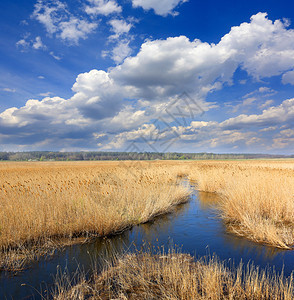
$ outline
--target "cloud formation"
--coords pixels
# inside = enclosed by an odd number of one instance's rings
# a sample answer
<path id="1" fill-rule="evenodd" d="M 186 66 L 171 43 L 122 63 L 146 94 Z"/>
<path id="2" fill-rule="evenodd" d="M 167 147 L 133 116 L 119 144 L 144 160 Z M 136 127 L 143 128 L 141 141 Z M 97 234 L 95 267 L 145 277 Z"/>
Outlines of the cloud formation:
<path id="1" fill-rule="evenodd" d="M 289 84 L 288 83 L 292 85 L 294 85 L 294 69 L 293 71 L 289 71 L 284 74 L 282 78 L 282 82 L 285 84 Z"/>
<path id="2" fill-rule="evenodd" d="M 75 16 L 69 12 L 67 5 L 65 3 L 58 0 L 56 1 L 50 1 L 38 0 L 34 7 L 34 11 L 31 17 L 36 20 L 43 24 L 48 34 L 52 36 L 55 35 L 59 38 L 66 42 L 73 44 L 78 44 L 80 39 L 86 39 L 89 34 L 93 32 L 98 27 L 98 23 L 93 21 L 91 22 L 85 19 Z"/>
<path id="3" fill-rule="evenodd" d="M 102 15 L 107 16 L 111 14 L 117 13 L 121 13 L 122 11 L 122 7 L 118 5 L 116 1 L 112 0 L 87 0 L 89 4 L 85 6 L 85 12 L 90 15 Z"/>
<path id="4" fill-rule="evenodd" d="M 43 43 L 40 36 L 37 36 L 34 43 L 33 43 L 32 47 L 37 50 L 40 49 L 46 48 L 46 47 Z"/>
<path id="5" fill-rule="evenodd" d="M 232 85 L 234 72 L 240 68 L 253 78 L 260 79 L 280 75 L 283 81 L 284 75 L 294 68 L 294 31 L 281 21 L 270 22 L 265 13 L 259 13 L 251 17 L 251 21 L 232 28 L 230 32 L 223 37 L 218 44 L 211 44 L 196 40 L 190 41 L 185 35 L 161 40 L 145 41 L 136 56 L 125 58 L 122 63 L 107 71 L 95 70 L 78 75 L 72 89 L 75 94 L 68 100 L 57 97 L 47 97 L 40 101 L 30 99 L 22 108 L 10 108 L 0 114 L 0 124 L 3 131 L 0 139 L 2 145 L 8 144 L 39 145 L 45 140 L 49 143 L 55 141 L 56 145 L 62 145 L 61 140 L 70 147 L 76 147 L 80 141 L 90 149 L 97 148 L 97 143 L 103 149 L 121 149 L 129 141 L 136 141 L 138 137 L 152 134 L 166 141 L 177 132 L 181 136 L 181 140 L 198 147 L 247 147 L 258 144 L 267 147 L 291 147 L 292 137 L 288 137 L 280 131 L 294 122 L 294 99 L 289 99 L 277 106 L 269 107 L 273 102 L 264 102 L 264 111 L 260 114 L 244 114 L 218 122 L 204 122 L 198 114 L 196 120 L 190 120 L 185 124 L 176 124 L 170 115 L 175 113 L 168 109 L 178 96 L 185 91 L 197 102 L 203 111 L 208 111 L 218 106 L 217 104 L 206 101 L 208 94 L 221 89 L 226 85 Z M 171 123 L 170 132 L 159 133 L 154 121 L 157 117 L 163 117 Z M 129 28 L 122 23 L 116 23 L 117 32 L 128 32 Z M 274 91 L 262 85 L 257 93 L 270 95 Z M 272 126 L 276 128 L 273 132 L 277 141 L 273 144 L 273 135 L 268 138 L 269 131 L 261 131 Z M 255 102 L 255 97 L 248 95 L 242 104 L 247 106 Z M 183 98 L 171 109 L 175 111 L 184 105 Z M 122 46 L 117 53 L 118 57 L 124 51 Z M 129 55 L 127 45 L 124 55 Z M 50 9 L 45 15 L 52 15 Z M 288 142 L 281 142 L 285 136 Z M 118 61 L 123 58 L 114 58 Z"/>
<path id="6" fill-rule="evenodd" d="M 162 150 L 162 145 L 180 137 L 178 140 L 181 145 L 187 145 L 195 149 L 199 149 L 203 148 L 212 150 L 216 148 L 221 149 L 231 149 L 235 146 L 240 149 L 249 149 L 253 147 L 260 150 L 282 148 L 294 145 L 294 132 L 292 128 L 285 129 L 285 124 L 294 125 L 294 98 L 283 101 L 281 105 L 268 108 L 258 115 L 242 115 L 219 122 L 211 121 L 193 121 L 187 126 L 176 126 L 170 127 L 168 131 L 162 130 L 155 123 L 142 125 L 137 129 L 122 132 L 114 136 L 110 143 L 105 145 L 103 149 L 119 149 L 129 142 L 137 144 L 138 148 L 151 146 L 147 150 L 152 151 L 152 144 L 154 149 Z M 265 134 L 270 131 L 276 132 L 268 138 Z M 182 149 L 179 146 L 178 150 Z"/>
<path id="7" fill-rule="evenodd" d="M 189 0 L 163 0 L 159 1 L 155 0 L 132 0 L 133 7 L 141 7 L 145 10 L 148 10 L 153 9 L 156 14 L 163 16 L 167 16 L 168 14 L 177 15 L 178 13 L 174 11 L 174 7 L 175 8 L 181 4 L 188 1 Z"/>
<path id="8" fill-rule="evenodd" d="M 131 29 L 133 25 L 131 23 L 127 23 L 125 20 L 121 19 L 113 19 L 109 21 L 109 23 L 111 26 L 111 30 L 112 30 L 114 34 L 109 37 L 109 39 L 117 39 L 121 37 L 122 35 L 127 34 L 128 34 Z"/>

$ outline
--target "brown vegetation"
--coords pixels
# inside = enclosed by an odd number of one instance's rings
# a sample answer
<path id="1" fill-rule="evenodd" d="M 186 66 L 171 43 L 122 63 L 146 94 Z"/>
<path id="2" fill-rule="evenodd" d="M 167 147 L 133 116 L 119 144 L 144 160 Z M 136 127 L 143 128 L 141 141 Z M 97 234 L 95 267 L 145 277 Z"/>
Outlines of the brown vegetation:
<path id="1" fill-rule="evenodd" d="M 219 206 L 222 217 L 225 221 L 229 230 L 241 236 L 244 236 L 254 241 L 263 243 L 280 248 L 289 249 L 293 247 L 294 243 L 294 165 L 293 161 L 251 161 L 237 162 L 231 161 L 229 162 L 214 162 L 198 163 L 190 174 L 190 179 L 196 180 L 198 189 L 202 191 L 212 192 L 220 194 L 222 199 Z"/>
<path id="2" fill-rule="evenodd" d="M 116 234 L 136 224 L 144 223 L 158 215 L 168 212 L 176 205 L 187 200 L 189 192 L 179 182 L 179 178 L 188 175 L 189 179 L 194 180 L 199 190 L 221 194 L 220 209 L 221 215 L 231 232 L 258 242 L 281 248 L 290 249 L 294 243 L 294 160 L 276 161 L 254 161 L 181 161 L 129 162 L 76 162 L 0 163 L 0 269 L 18 269 L 28 260 L 37 258 L 47 251 L 53 253 L 53 249 L 62 238 L 101 236 Z M 54 247 L 47 247 L 48 243 Z"/>
<path id="3" fill-rule="evenodd" d="M 173 252 L 153 255 L 149 253 L 129 254 L 122 258 L 117 258 L 113 265 L 100 274 L 95 271 L 91 280 L 87 280 L 81 274 L 77 284 L 62 274 L 57 280 L 56 287 L 52 297 L 56 300 L 77 299 L 170 299 L 183 299 L 187 300 L 196 299 L 245 299 L 281 299 L 290 300 L 294 297 L 292 276 L 288 278 L 267 270 L 260 271 L 258 267 L 250 266 L 244 268 L 241 264 L 237 268 L 229 267 L 224 263 L 215 258 L 204 258 L 196 261 L 189 255 Z"/>
<path id="4" fill-rule="evenodd" d="M 132 162 L 117 163 L 74 163 L 1 163 L 0 168 L 0 237 L 1 261 L 7 260 L 7 256 L 3 256 L 7 249 L 21 249 L 30 245 L 42 245 L 52 238 L 84 236 L 103 236 L 118 233 L 133 225 L 146 222 L 158 215 L 169 212 L 175 205 L 187 201 L 190 191 L 178 183 L 176 168 L 157 164 L 150 168 L 149 163 L 143 162 L 139 165 Z"/>

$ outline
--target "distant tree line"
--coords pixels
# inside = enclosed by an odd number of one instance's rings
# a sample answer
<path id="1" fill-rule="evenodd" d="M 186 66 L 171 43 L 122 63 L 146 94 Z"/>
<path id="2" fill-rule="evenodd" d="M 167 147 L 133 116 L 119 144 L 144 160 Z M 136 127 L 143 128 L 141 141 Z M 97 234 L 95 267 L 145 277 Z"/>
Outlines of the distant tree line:
<path id="1" fill-rule="evenodd" d="M 144 152 L 140 153 L 134 152 L 61 152 L 39 151 L 33 151 L 31 152 L 0 152 L 0 161 L 84 161 L 127 160 L 182 160 L 215 159 L 247 159 L 270 158 L 294 158 L 294 155 L 288 155 L 290 156 L 282 155 L 258 154 L 229 154 L 199 153 L 166 153 Z"/>

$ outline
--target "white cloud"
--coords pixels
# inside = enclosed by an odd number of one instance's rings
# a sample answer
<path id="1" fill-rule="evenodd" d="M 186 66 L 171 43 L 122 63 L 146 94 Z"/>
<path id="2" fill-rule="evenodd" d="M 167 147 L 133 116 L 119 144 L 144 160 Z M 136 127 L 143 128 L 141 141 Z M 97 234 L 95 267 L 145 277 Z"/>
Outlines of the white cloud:
<path id="1" fill-rule="evenodd" d="M 144 124 L 137 129 L 123 132 L 113 136 L 109 143 L 105 144 L 101 149 L 107 150 L 126 149 L 130 143 L 134 143 L 139 151 L 163 151 L 169 144 L 179 151 L 183 151 L 183 147 L 193 148 L 195 152 L 199 148 L 209 149 L 211 150 L 216 148 L 225 147 L 229 148 L 235 146 L 241 145 L 246 146 L 256 144 L 262 139 L 257 137 L 255 132 L 243 132 L 236 130 L 223 130 L 217 122 L 205 122 L 196 125 L 194 121 L 190 126 L 174 126 L 166 130 L 162 130 L 154 124 Z"/>
<path id="2" fill-rule="evenodd" d="M 90 4 L 85 7 L 85 12 L 90 15 L 102 15 L 107 16 L 111 14 L 117 13 L 121 13 L 122 11 L 121 5 L 120 7 L 115 0 L 88 0 L 89 3 Z"/>
<path id="3" fill-rule="evenodd" d="M 29 39 L 30 34 L 26 34 L 26 35 L 23 39 L 19 40 L 16 44 L 16 47 L 22 51 L 22 52 L 27 51 L 30 49 L 28 48 L 32 48 L 36 50 L 46 50 L 47 48 L 43 43 L 41 38 L 42 37 L 38 36 L 34 39 Z"/>
<path id="4" fill-rule="evenodd" d="M 231 118 L 221 123 L 221 127 L 228 129 L 237 129 L 251 127 L 255 126 L 260 127 L 286 123 L 287 122 L 294 122 L 294 98 L 283 101 L 279 106 L 275 107 L 271 107 L 265 110 L 259 115 L 254 114 L 252 115 L 247 115 L 243 114 L 238 116 L 234 118 Z"/>
<path id="5" fill-rule="evenodd" d="M 294 85 L 294 71 L 291 71 L 287 72 L 283 75 L 282 80 L 283 84 L 288 84 L 288 83 L 292 85 Z"/>
<path id="6" fill-rule="evenodd" d="M 127 57 L 131 54 L 132 50 L 129 45 L 129 41 L 127 40 L 122 40 L 112 49 L 111 54 L 112 59 L 113 59 L 117 64 L 120 63 Z"/>
<path id="7" fill-rule="evenodd" d="M 72 89 L 75 94 L 69 99 L 45 97 L 42 101 L 30 100 L 21 108 L 11 108 L 0 114 L 0 129 L 10 133 L 6 140 L 2 136 L 0 144 L 27 143 L 39 143 L 44 140 L 56 141 L 56 145 L 68 143 L 68 147 L 78 147 L 79 143 L 86 144 L 90 147 L 97 147 L 97 142 L 92 134 L 107 134 L 99 144 L 108 145 L 112 142 L 116 145 L 123 145 L 129 138 L 133 139 L 140 134 L 155 132 L 151 121 L 160 116 L 168 117 L 167 109 L 185 90 L 205 112 L 216 105 L 205 101 L 208 94 L 221 88 L 226 84 L 232 84 L 233 75 L 238 68 L 243 68 L 250 76 L 261 78 L 280 75 L 294 68 L 293 54 L 294 35 L 292 30 L 286 28 L 281 21 L 272 22 L 263 14 L 259 13 L 251 18 L 251 22 L 235 27 L 216 44 L 210 44 L 197 40 L 191 41 L 184 36 L 144 42 L 136 56 L 125 58 L 122 63 L 107 71 L 95 70 L 78 75 Z M 201 147 L 238 147 L 268 144 L 264 141 L 261 129 L 273 126 L 288 126 L 294 122 L 294 99 L 288 99 L 279 105 L 268 108 L 259 114 L 242 114 L 234 118 L 229 118 L 223 122 L 203 121 L 199 114 L 191 125 L 174 126 L 174 130 L 180 133 L 183 141 Z M 254 96 L 247 96 L 242 104 L 248 106 L 255 101 Z M 263 87 L 257 91 L 263 97 L 273 90 Z M 180 99 L 172 108 L 183 107 L 184 99 Z M 117 61 L 130 53 L 126 41 L 125 54 L 121 57 L 117 56 Z M 160 135 L 163 140 L 168 138 L 168 134 Z M 117 55 L 123 53 L 123 48 L 119 49 Z M 265 102 L 267 107 L 273 103 Z M 255 57 L 260 57 L 260 63 Z"/>
<path id="8" fill-rule="evenodd" d="M 63 19 L 68 16 L 68 12 L 65 4 L 58 0 L 56 1 L 48 1 L 38 0 L 35 6 L 34 13 L 33 11 L 32 17 L 39 21 L 40 23 L 44 25 L 46 29 L 49 34 L 52 34 L 58 31 L 58 23 Z"/>
<path id="9" fill-rule="evenodd" d="M 104 58 L 108 56 L 110 56 L 113 61 L 117 64 L 122 62 L 125 58 L 131 55 L 132 51 L 131 47 L 129 45 L 133 37 L 129 32 L 131 29 L 133 25 L 132 23 L 128 23 L 124 20 L 122 19 L 113 19 L 108 22 L 111 26 L 111 30 L 114 34 L 110 35 L 108 39 L 110 43 L 115 43 L 115 44 L 111 50 L 106 51 L 102 51 L 102 57 Z M 134 22 L 134 20 L 131 20 L 131 22 Z"/>
<path id="10" fill-rule="evenodd" d="M 272 100 L 268 100 L 264 102 L 264 103 L 258 106 L 260 107 L 258 108 L 263 109 L 269 106 L 274 104 L 274 101 Z"/>
<path id="11" fill-rule="evenodd" d="M 271 93 L 273 90 L 271 88 L 267 87 L 261 87 L 257 90 L 261 93 Z"/>
<path id="12" fill-rule="evenodd" d="M 249 106 L 250 105 L 257 100 L 255 97 L 251 97 L 249 98 L 248 98 L 244 100 L 243 101 L 243 106 Z"/>
<path id="13" fill-rule="evenodd" d="M 37 79 L 43 79 L 41 80 L 45 79 L 45 77 L 41 75 L 37 77 L 39 78 Z"/>
<path id="14" fill-rule="evenodd" d="M 67 41 L 71 43 L 78 44 L 79 40 L 82 39 L 86 39 L 88 35 L 94 31 L 97 28 L 98 24 L 96 23 L 91 23 L 87 21 L 79 19 L 75 17 L 71 16 L 69 20 L 68 21 L 64 21 L 59 23 L 59 28 L 60 30 L 59 37 L 63 40 Z"/>
<path id="15" fill-rule="evenodd" d="M 54 58 L 54 59 L 59 61 L 59 60 L 63 59 L 61 57 L 57 55 L 52 51 L 51 50 L 49 54 Z"/>
<path id="16" fill-rule="evenodd" d="M 115 33 L 108 38 L 112 39 L 116 39 L 125 34 L 129 33 L 133 25 L 131 23 L 127 23 L 125 20 L 121 19 L 113 19 L 109 21 L 109 25 L 110 24 L 112 28 L 111 30 Z"/>
<path id="17" fill-rule="evenodd" d="M 187 0 L 160 0 L 162 1 L 154 0 L 132 0 L 133 7 L 142 7 L 144 10 L 148 10 L 153 9 L 156 14 L 163 16 L 165 16 L 169 14 L 177 15 L 177 12 L 172 11 L 176 8 L 176 7 L 185 2 L 187 2 Z"/>
<path id="18" fill-rule="evenodd" d="M 22 51 L 27 50 L 30 46 L 30 41 L 29 43 L 26 39 L 22 39 L 20 40 L 16 43 L 16 47 L 22 50 Z"/>
<path id="19" fill-rule="evenodd" d="M 0 121 L 6 126 L 13 125 L 17 125 L 21 122 L 19 122 L 17 117 L 12 114 L 17 111 L 19 110 L 15 107 L 13 107 L 8 109 L 7 109 L 3 112 L 0 115 Z"/>
<path id="20" fill-rule="evenodd" d="M 41 49 L 45 49 L 46 47 L 43 43 L 40 36 L 37 36 L 33 44 L 32 45 L 33 48 L 37 50 Z"/>
<path id="21" fill-rule="evenodd" d="M 185 146 L 189 149 L 193 148 L 195 150 L 201 148 L 213 150 L 214 149 L 232 149 L 233 147 L 243 149 L 251 152 L 252 148 L 261 151 L 272 149 L 283 149 L 287 147 L 290 151 L 294 145 L 294 130 L 290 128 L 282 130 L 275 136 L 272 132 L 276 132 L 281 124 L 293 124 L 294 120 L 294 99 L 290 99 L 284 101 L 281 105 L 270 108 L 259 115 L 240 115 L 237 117 L 228 119 L 222 122 L 208 121 L 193 121 L 187 126 L 181 126 L 167 127 L 166 130 L 162 130 L 154 123 L 141 125 L 134 129 L 126 130 L 113 136 L 108 143 L 106 143 L 102 149 L 119 149 L 126 148 L 129 143 L 135 142 L 140 151 L 149 147 L 149 152 L 152 148 L 162 152 L 162 145 L 170 143 L 174 139 L 179 137 L 173 146 L 179 151 Z M 144 122 L 144 114 L 141 113 L 137 115 Z M 276 126 L 267 126 L 272 124 L 276 124 Z M 260 126 L 260 130 L 255 129 Z"/>
<path id="22" fill-rule="evenodd" d="M 290 137 L 294 137 L 294 129 L 286 129 L 288 130 L 283 130 L 279 133 L 282 135 L 289 138 Z"/>
<path id="23" fill-rule="evenodd" d="M 38 0 L 35 7 L 32 17 L 44 25 L 47 32 L 50 36 L 57 35 L 55 36 L 59 38 L 72 44 L 77 44 L 80 39 L 86 39 L 89 34 L 93 32 L 98 27 L 98 23 L 93 21 L 89 23 L 89 21 L 75 16 L 71 13 L 69 11 L 66 4 L 58 0 L 56 1 L 49 0 L 47 1 L 42 0 Z"/>
<path id="24" fill-rule="evenodd" d="M 148 41 L 143 44 L 139 53 L 134 57 L 130 57 L 124 60 L 124 63 L 111 71 L 112 77 L 121 84 L 127 87 L 129 92 L 137 97 L 150 98 L 165 97 L 181 93 L 184 91 L 195 93 L 195 90 L 198 95 L 206 95 L 209 91 L 220 88 L 223 82 L 230 81 L 236 67 L 237 66 L 231 63 L 226 64 L 230 56 L 230 52 L 225 52 L 213 45 L 201 42 L 197 40 L 190 42 L 188 38 L 183 36 L 162 40 Z"/>
<path id="25" fill-rule="evenodd" d="M 121 109 L 122 105 L 122 99 L 124 95 L 124 92 L 122 88 L 116 84 L 109 74 L 101 70 L 92 70 L 92 71 L 78 75 L 75 83 L 72 89 L 76 94 L 71 98 L 70 102 L 72 106 L 77 108 L 83 117 L 89 118 L 96 120 L 104 119 L 108 117 L 112 117 Z"/>
<path id="26" fill-rule="evenodd" d="M 262 132 L 267 132 L 276 130 L 278 127 L 279 126 L 271 126 L 269 127 L 264 128 L 258 131 Z"/>
<path id="27" fill-rule="evenodd" d="M 14 93 L 16 92 L 16 89 L 6 88 L 2 88 L 1 90 L 5 92 Z"/>
<path id="28" fill-rule="evenodd" d="M 40 93 L 39 95 L 43 97 L 48 97 L 54 93 L 50 92 L 47 92 L 45 93 Z"/>
<path id="29" fill-rule="evenodd" d="M 239 26 L 232 27 L 230 33 L 224 36 L 218 45 L 225 50 L 234 51 L 235 60 L 242 61 L 242 68 L 255 78 L 268 77 L 279 75 L 288 70 L 294 66 L 294 50 L 293 46 L 294 34 L 294 30 L 287 30 L 287 25 L 278 20 L 274 22 L 268 19 L 266 13 L 259 13 L 251 17 L 251 23 L 243 23 Z"/>

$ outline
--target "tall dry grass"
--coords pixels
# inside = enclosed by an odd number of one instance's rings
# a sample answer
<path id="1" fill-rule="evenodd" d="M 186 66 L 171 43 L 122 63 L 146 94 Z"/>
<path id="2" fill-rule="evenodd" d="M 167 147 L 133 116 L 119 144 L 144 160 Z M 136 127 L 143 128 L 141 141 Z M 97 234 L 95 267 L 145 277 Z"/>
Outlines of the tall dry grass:
<path id="1" fill-rule="evenodd" d="M 118 258 L 102 273 L 95 272 L 92 278 L 88 280 L 81 274 L 76 283 L 63 273 L 57 280 L 55 289 L 52 294 L 54 300 L 77 299 L 180 299 L 186 300 L 199 299 L 211 300 L 228 299 L 270 299 L 289 300 L 294 298 L 293 277 L 285 278 L 282 274 L 278 275 L 270 270 L 261 270 L 257 267 L 252 266 L 243 267 L 241 263 L 237 268 L 229 266 L 215 258 L 203 258 L 196 261 L 189 255 L 174 252 L 154 254 L 148 252 L 139 254 L 129 254 L 122 258 Z"/>
<path id="2" fill-rule="evenodd" d="M 151 165 L 143 162 L 134 166 L 132 162 L 116 163 L 93 163 L 0 163 L 0 249 L 16 246 L 25 243 L 35 244 L 53 237 L 70 237 L 82 235 L 87 236 L 92 234 L 101 236 L 114 234 L 136 224 L 144 223 L 158 215 L 168 212 L 176 205 L 187 200 L 189 193 L 188 189 L 177 183 L 177 168 L 158 164 Z"/>
<path id="3" fill-rule="evenodd" d="M 190 174 L 190 178 L 196 181 L 199 190 L 216 193 L 220 194 L 222 200 L 219 207 L 222 217 L 228 225 L 229 230 L 241 236 L 244 236 L 254 241 L 259 242 L 286 249 L 292 248 L 294 244 L 294 163 L 290 161 L 286 162 L 277 161 L 269 162 L 271 161 L 235 162 L 214 162 L 198 163 Z"/>

